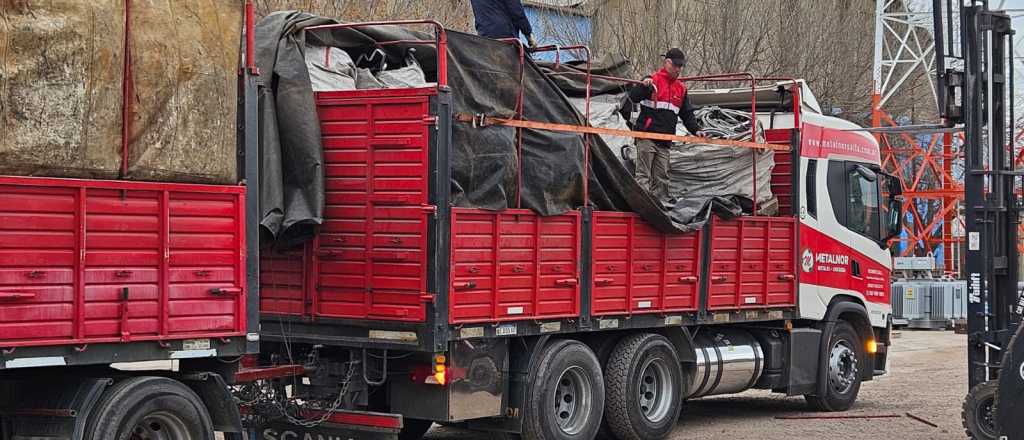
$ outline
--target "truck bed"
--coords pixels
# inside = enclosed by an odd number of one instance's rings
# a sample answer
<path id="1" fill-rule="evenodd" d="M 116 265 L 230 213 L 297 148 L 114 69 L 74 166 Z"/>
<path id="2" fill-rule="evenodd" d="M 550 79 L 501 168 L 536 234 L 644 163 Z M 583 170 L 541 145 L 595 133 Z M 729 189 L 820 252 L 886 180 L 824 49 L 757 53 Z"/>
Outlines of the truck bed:
<path id="1" fill-rule="evenodd" d="M 262 253 L 261 304 L 266 338 L 288 337 L 326 342 L 350 343 L 379 337 L 426 346 L 426 342 L 491 333 L 498 325 L 519 324 L 515 332 L 585 330 L 593 320 L 608 320 L 616 325 L 663 325 L 667 323 L 780 319 L 794 315 L 796 302 L 796 218 L 791 215 L 791 152 L 780 152 L 772 186 L 780 195 L 782 213 L 778 216 L 747 216 L 726 220 L 715 217 L 703 229 L 683 234 L 663 234 L 634 213 L 580 210 L 547 217 L 520 208 L 497 211 L 449 206 L 447 199 L 446 132 L 451 117 L 444 105 L 446 92 L 427 88 L 322 92 L 317 94 L 325 154 L 327 201 L 324 223 L 316 239 L 299 248 Z M 789 145 L 792 130 L 773 130 L 770 141 Z"/>

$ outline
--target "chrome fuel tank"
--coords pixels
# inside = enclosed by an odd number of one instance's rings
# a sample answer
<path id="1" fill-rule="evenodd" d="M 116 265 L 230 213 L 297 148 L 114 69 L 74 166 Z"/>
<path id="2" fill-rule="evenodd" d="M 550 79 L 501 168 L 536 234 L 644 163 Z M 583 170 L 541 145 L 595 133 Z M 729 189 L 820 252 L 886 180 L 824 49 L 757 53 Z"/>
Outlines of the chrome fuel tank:
<path id="1" fill-rule="evenodd" d="M 764 370 L 764 353 L 760 344 L 751 334 L 743 330 L 727 329 L 720 330 L 705 328 L 694 339 L 697 360 L 695 373 L 691 379 L 688 398 L 696 398 L 713 395 L 738 393 L 748 389 L 756 384 Z"/>

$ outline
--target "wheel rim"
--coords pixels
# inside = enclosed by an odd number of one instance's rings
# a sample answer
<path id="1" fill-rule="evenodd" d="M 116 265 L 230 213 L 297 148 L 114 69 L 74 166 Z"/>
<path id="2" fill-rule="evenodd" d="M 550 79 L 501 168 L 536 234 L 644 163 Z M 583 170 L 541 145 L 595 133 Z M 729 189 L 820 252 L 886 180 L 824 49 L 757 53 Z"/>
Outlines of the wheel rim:
<path id="1" fill-rule="evenodd" d="M 185 423 L 179 416 L 165 412 L 156 412 L 148 415 L 133 428 L 130 440 L 193 440 Z"/>
<path id="2" fill-rule="evenodd" d="M 560 374 L 553 394 L 554 402 L 554 416 L 560 430 L 569 435 L 576 435 L 585 429 L 592 409 L 591 381 L 582 368 L 573 366 L 565 370 Z"/>
<path id="3" fill-rule="evenodd" d="M 840 340 L 835 343 L 830 351 L 829 366 L 829 381 L 830 385 L 835 392 L 839 394 L 845 394 L 851 391 L 855 384 L 859 373 L 858 369 L 856 352 L 848 341 L 844 340 Z"/>
<path id="4" fill-rule="evenodd" d="M 637 394 L 637 401 L 641 414 L 651 422 L 661 422 L 669 412 L 672 402 L 674 398 L 668 366 L 665 360 L 660 358 L 648 359 L 641 369 L 641 373 L 638 379 Z"/>
<path id="5" fill-rule="evenodd" d="M 987 397 L 977 405 L 975 409 L 975 418 L 978 422 L 978 427 L 986 438 L 996 438 L 997 434 L 996 423 L 996 418 L 994 404 L 994 397 Z"/>

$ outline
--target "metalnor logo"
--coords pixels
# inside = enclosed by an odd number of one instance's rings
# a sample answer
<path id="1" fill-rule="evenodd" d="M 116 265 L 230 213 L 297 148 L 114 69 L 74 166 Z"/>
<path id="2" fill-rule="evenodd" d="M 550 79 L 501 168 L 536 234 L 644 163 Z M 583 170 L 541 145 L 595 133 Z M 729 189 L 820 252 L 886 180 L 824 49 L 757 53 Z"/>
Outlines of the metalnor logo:
<path id="1" fill-rule="evenodd" d="M 813 252 L 809 249 L 805 249 L 802 254 L 801 261 L 802 270 L 805 272 L 811 272 L 813 269 L 815 260 Z"/>

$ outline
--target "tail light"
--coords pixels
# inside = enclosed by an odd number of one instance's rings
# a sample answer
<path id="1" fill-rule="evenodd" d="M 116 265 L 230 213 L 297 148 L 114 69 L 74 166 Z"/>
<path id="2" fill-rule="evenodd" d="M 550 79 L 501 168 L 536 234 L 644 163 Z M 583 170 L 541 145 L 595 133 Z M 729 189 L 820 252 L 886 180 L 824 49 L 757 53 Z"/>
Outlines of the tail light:
<path id="1" fill-rule="evenodd" d="M 446 356 L 442 354 L 438 354 L 434 356 L 430 365 L 424 365 L 413 367 L 411 373 L 411 380 L 415 383 L 420 383 L 445 386 L 450 382 L 450 370 L 448 369 Z"/>

